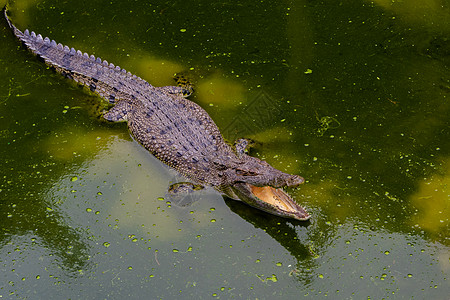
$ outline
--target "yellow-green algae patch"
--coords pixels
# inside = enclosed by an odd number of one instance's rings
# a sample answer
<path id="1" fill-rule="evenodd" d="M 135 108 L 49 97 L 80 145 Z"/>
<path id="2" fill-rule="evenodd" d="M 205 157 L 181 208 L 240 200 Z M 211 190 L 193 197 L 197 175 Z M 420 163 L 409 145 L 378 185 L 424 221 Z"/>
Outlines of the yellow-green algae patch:
<path id="1" fill-rule="evenodd" d="M 196 94 L 198 102 L 207 105 L 216 105 L 220 104 L 221 106 L 228 107 L 235 107 L 246 99 L 246 91 L 243 85 L 237 82 L 227 78 L 223 76 L 223 74 L 216 72 L 210 76 L 203 79 L 198 82 L 196 89 Z"/>
<path id="2" fill-rule="evenodd" d="M 374 2 L 386 10 L 391 11 L 403 19 L 410 22 L 419 23 L 431 28 L 438 28 L 448 30 L 450 30 L 450 22 L 448 22 L 449 9 L 443 5 L 444 2 L 440 0 L 416 0 L 402 1 L 380 0 L 369 1 Z"/>
<path id="3" fill-rule="evenodd" d="M 132 69 L 136 70 L 136 74 L 145 79 L 150 83 L 155 86 L 160 86 L 175 85 L 175 80 L 174 82 L 173 75 L 186 70 L 186 67 L 173 61 L 168 60 L 155 57 L 147 53 L 143 53 L 142 55 L 138 55 L 139 58 L 135 59 L 131 59 L 127 62 L 127 66 Z"/>
<path id="4" fill-rule="evenodd" d="M 447 235 L 449 226 L 450 212 L 450 161 L 446 161 L 444 169 L 444 174 L 435 174 L 430 177 L 420 182 L 417 192 L 410 197 L 411 204 L 417 209 L 415 216 L 411 219 L 412 225 L 416 225 L 437 237 L 441 237 L 440 240 Z"/>
<path id="5" fill-rule="evenodd" d="M 87 156 L 91 156 L 97 153 L 100 148 L 106 146 L 111 137 L 111 132 L 108 128 L 102 129 L 97 129 L 93 131 L 86 132 L 80 128 L 67 127 L 55 133 L 46 140 L 44 148 L 54 158 L 62 160 L 69 160 L 78 155 Z"/>
<path id="6" fill-rule="evenodd" d="M 293 139 L 293 133 L 287 128 L 280 126 L 272 128 L 253 134 L 246 135 L 247 138 L 263 145 L 264 155 L 263 159 L 267 160 L 273 167 L 287 172 L 301 175 L 301 166 L 303 162 L 302 155 L 302 148 L 299 148 L 296 144 L 292 143 Z M 279 146 L 281 142 L 283 146 Z"/>

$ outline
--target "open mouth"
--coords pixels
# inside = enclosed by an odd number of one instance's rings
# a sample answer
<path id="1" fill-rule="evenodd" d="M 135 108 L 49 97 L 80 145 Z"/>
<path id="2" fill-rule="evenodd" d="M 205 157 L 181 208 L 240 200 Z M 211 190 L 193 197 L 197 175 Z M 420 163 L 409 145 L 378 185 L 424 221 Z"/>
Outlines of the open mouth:
<path id="1" fill-rule="evenodd" d="M 305 221 L 309 219 L 310 215 L 304 208 L 299 205 L 281 188 L 275 188 L 268 186 L 259 187 L 244 183 L 236 183 L 233 188 L 234 191 L 239 198 L 244 202 L 254 207 L 275 215 L 283 217 L 296 219 L 298 220 Z"/>

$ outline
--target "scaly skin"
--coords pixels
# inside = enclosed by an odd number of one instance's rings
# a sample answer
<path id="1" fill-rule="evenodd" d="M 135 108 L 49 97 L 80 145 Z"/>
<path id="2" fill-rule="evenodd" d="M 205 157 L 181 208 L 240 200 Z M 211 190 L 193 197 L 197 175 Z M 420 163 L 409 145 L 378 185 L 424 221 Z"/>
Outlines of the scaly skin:
<path id="1" fill-rule="evenodd" d="M 30 50 L 47 64 L 63 75 L 85 86 L 114 105 L 104 116 L 106 120 L 114 122 L 126 121 L 130 132 L 138 142 L 159 159 L 196 183 L 211 186 L 229 197 L 247 202 L 253 206 L 281 216 L 304 220 L 310 216 L 288 196 L 285 201 L 290 201 L 300 208 L 296 216 L 287 215 L 275 207 L 271 207 L 263 200 L 248 193 L 248 186 L 270 186 L 276 188 L 299 185 L 305 181 L 302 177 L 285 173 L 272 167 L 266 162 L 242 153 L 238 154 L 225 142 L 217 126 L 204 109 L 184 97 L 190 92 L 178 86 L 154 87 L 144 80 L 112 64 L 50 40 L 27 30 L 23 33 L 11 23 L 4 8 L 5 18 L 16 36 Z"/>

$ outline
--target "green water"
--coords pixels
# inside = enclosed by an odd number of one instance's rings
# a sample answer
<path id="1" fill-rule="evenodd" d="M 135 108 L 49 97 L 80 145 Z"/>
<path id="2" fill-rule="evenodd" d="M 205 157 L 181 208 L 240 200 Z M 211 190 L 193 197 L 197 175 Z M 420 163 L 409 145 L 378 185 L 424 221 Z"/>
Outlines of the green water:
<path id="1" fill-rule="evenodd" d="M 181 179 L 131 139 L 124 124 L 110 124 L 100 121 L 94 111 L 101 100 L 50 70 L 20 46 L 2 20 L 0 31 L 0 151 L 2 158 L 0 168 L 0 298 L 115 299 L 229 298 L 262 299 L 272 298 L 295 299 L 300 297 L 342 299 L 448 299 L 450 266 L 450 150 L 450 7 L 446 1 L 437 0 L 396 2 L 381 0 L 373 1 L 295 1 L 276 4 L 269 1 L 251 2 L 217 2 L 57 1 L 16 1 L 11 4 L 11 19 L 21 29 L 29 28 L 60 42 L 115 63 L 158 86 L 172 84 L 172 73 L 186 71 L 196 84 L 196 93 L 190 98 L 203 106 L 216 122 L 228 140 L 244 136 L 257 141 L 252 153 L 282 170 L 306 177 L 304 186 L 288 192 L 312 214 L 311 222 L 298 222 L 271 216 L 208 190 L 199 193 L 197 202 L 181 208 L 165 200 L 168 185 Z"/>

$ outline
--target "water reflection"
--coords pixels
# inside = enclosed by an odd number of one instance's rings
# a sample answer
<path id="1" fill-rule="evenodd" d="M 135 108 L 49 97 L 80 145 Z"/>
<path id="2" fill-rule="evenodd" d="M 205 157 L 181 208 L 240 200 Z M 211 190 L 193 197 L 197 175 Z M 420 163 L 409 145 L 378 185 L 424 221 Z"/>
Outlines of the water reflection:
<path id="1" fill-rule="evenodd" d="M 302 227 L 306 229 L 310 225 L 310 221 L 296 221 L 278 217 L 274 217 L 266 213 L 258 211 L 239 201 L 232 200 L 226 198 L 225 202 L 232 211 L 254 226 L 263 230 L 284 247 L 294 257 L 299 261 L 308 260 L 313 256 L 308 249 L 299 239 L 296 229 L 297 226 Z"/>
<path id="2" fill-rule="evenodd" d="M 255 227 L 261 229 L 280 244 L 283 247 L 295 258 L 297 262 L 295 267 L 293 267 L 290 275 L 295 276 L 302 282 L 306 283 L 310 283 L 313 275 L 309 271 L 314 268 L 314 260 L 318 255 L 315 251 L 314 247 L 309 241 L 307 245 L 303 244 L 307 241 L 306 230 L 311 226 L 310 221 L 299 221 L 276 217 L 260 211 L 257 211 L 241 202 L 225 198 L 225 202 L 230 209 Z M 300 238 L 298 230 L 302 235 Z"/>
<path id="3" fill-rule="evenodd" d="M 0 237 L 0 248 L 7 249 L 11 247 L 16 251 L 22 253 L 26 253 L 31 250 L 40 252 L 44 255 L 55 256 L 57 264 L 63 269 L 70 273 L 77 273 L 78 270 L 88 268 L 90 252 L 90 248 L 86 241 L 88 237 L 87 233 L 80 229 L 71 227 L 66 221 L 67 217 L 59 212 L 54 210 L 52 205 L 41 196 L 46 194 L 41 191 L 35 191 L 37 195 L 30 195 L 27 197 L 11 199 L 9 197 L 4 199 L 0 212 L 0 216 L 3 221 L 1 228 L 3 233 Z"/>

